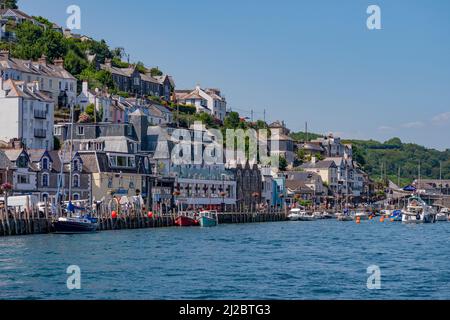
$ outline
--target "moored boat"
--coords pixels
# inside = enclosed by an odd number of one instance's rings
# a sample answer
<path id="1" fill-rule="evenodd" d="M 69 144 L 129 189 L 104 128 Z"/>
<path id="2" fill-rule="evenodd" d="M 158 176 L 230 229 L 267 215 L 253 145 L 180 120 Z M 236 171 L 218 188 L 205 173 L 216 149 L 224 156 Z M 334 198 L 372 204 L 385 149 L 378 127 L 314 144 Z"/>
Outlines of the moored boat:
<path id="1" fill-rule="evenodd" d="M 181 215 L 176 218 L 175 223 L 177 226 L 184 227 L 198 226 L 199 224 L 198 220 L 195 219 L 186 215 Z"/>
<path id="2" fill-rule="evenodd" d="M 390 217 L 390 220 L 393 222 L 401 222 L 402 220 L 403 212 L 400 210 L 394 210 Z"/>
<path id="3" fill-rule="evenodd" d="M 291 221 L 299 221 L 301 210 L 298 208 L 293 208 L 295 209 L 291 209 L 288 216 L 286 217 Z"/>
<path id="4" fill-rule="evenodd" d="M 202 211 L 200 214 L 199 222 L 201 227 L 214 227 L 218 225 L 218 215 L 216 211 Z"/>
<path id="5" fill-rule="evenodd" d="M 299 220 L 302 221 L 316 221 L 318 219 L 313 213 L 309 213 L 305 211 L 301 211 L 299 215 Z"/>
<path id="6" fill-rule="evenodd" d="M 442 208 L 438 214 L 436 216 L 436 221 L 442 222 L 449 221 L 449 210 L 446 208 Z"/>
<path id="7" fill-rule="evenodd" d="M 91 219 L 88 217 L 61 217 L 52 224 L 54 228 L 56 233 L 63 234 L 68 234 L 89 233 L 94 232 L 98 229 L 98 225 L 95 219 Z"/>
<path id="8" fill-rule="evenodd" d="M 412 196 L 408 201 L 407 210 L 403 212 L 402 217 L 402 222 L 405 223 L 419 224 L 422 223 L 436 223 L 436 213 L 433 208 L 429 206 L 418 196 Z"/>
<path id="9" fill-rule="evenodd" d="M 357 212 L 354 217 L 356 221 L 357 220 L 369 220 L 369 215 L 365 212 Z"/>

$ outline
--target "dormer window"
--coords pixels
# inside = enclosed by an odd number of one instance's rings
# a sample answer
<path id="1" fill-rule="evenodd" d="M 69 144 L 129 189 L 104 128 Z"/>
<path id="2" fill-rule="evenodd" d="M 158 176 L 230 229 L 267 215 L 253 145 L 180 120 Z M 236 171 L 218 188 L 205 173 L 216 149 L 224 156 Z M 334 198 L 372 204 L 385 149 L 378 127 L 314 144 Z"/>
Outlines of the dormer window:
<path id="1" fill-rule="evenodd" d="M 45 170 L 49 170 L 49 162 L 48 158 L 43 158 L 42 163 L 42 169 Z"/>

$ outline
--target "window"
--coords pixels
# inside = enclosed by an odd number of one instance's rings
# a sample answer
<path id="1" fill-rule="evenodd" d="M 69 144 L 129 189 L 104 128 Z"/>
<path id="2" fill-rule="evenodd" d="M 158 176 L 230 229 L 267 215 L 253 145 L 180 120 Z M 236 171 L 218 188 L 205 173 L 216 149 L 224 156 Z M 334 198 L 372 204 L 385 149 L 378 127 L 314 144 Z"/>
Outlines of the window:
<path id="1" fill-rule="evenodd" d="M 140 85 L 140 81 L 139 77 L 135 77 L 134 80 L 134 85 L 136 86 Z"/>
<path id="2" fill-rule="evenodd" d="M 129 185 L 129 189 L 134 189 L 135 187 L 135 185 L 133 181 L 130 181 Z"/>
<path id="3" fill-rule="evenodd" d="M 49 86 L 52 90 L 53 87 L 53 83 L 52 79 L 49 79 Z"/>
<path id="4" fill-rule="evenodd" d="M 73 195 L 73 200 L 77 201 L 80 200 L 80 195 L 76 193 L 74 194 Z"/>
<path id="5" fill-rule="evenodd" d="M 43 158 L 42 163 L 42 169 L 44 170 L 48 170 L 49 168 L 49 162 L 48 158 Z"/>
<path id="6" fill-rule="evenodd" d="M 29 183 L 29 179 L 27 175 L 18 175 L 17 178 L 18 184 L 27 184 Z"/>
<path id="7" fill-rule="evenodd" d="M 42 176 L 42 186 L 44 187 L 48 187 L 49 185 L 49 175 L 46 173 L 45 172 Z"/>
<path id="8" fill-rule="evenodd" d="M 73 174 L 73 187 L 77 188 L 80 187 L 80 179 L 79 175 L 75 174 L 74 176 Z"/>
<path id="9" fill-rule="evenodd" d="M 79 169 L 79 162 L 78 160 L 74 160 L 73 163 L 73 170 L 78 171 Z"/>
<path id="10" fill-rule="evenodd" d="M 84 135 L 84 127 L 80 126 L 78 128 L 78 135 Z"/>

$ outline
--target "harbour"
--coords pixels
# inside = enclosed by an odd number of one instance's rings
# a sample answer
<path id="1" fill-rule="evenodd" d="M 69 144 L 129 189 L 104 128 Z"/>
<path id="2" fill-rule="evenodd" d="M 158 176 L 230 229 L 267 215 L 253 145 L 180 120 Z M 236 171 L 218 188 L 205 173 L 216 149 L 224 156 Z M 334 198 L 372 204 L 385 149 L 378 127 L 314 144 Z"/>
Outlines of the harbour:
<path id="1" fill-rule="evenodd" d="M 286 299 L 290 300 L 307 299 L 450 299 L 449 275 L 450 259 L 448 233 L 450 225 L 446 223 L 407 225 L 387 222 L 381 223 L 376 219 L 353 223 L 341 223 L 334 220 L 320 220 L 313 223 L 294 222 L 240 224 L 223 224 L 215 228 L 166 228 L 127 230 L 77 235 L 43 235 L 8 237 L 0 239 L 0 299 L 178 299 Z M 376 264 L 381 268 L 381 290 L 367 290 L 367 267 Z M 67 290 L 67 267 L 74 264 L 81 268 L 81 290 Z"/>

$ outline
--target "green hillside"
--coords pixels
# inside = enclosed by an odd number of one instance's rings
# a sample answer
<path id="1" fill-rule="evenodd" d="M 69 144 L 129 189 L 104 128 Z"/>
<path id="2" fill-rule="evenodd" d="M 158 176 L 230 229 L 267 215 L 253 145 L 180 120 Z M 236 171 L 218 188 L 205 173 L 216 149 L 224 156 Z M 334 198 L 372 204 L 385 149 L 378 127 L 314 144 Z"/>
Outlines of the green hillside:
<path id="1" fill-rule="evenodd" d="M 400 183 L 404 185 L 408 184 L 418 177 L 419 162 L 421 166 L 421 172 L 422 178 L 429 178 L 438 179 L 440 174 L 440 162 L 442 165 L 442 175 L 443 179 L 450 179 L 450 149 L 443 151 L 427 148 L 416 144 L 408 143 L 404 143 L 398 138 L 394 138 L 384 142 L 370 140 L 366 141 L 362 140 L 352 140 L 342 141 L 345 143 L 351 143 L 353 146 L 354 158 L 363 168 L 370 175 L 373 180 L 378 181 L 382 179 L 389 179 L 397 183 L 399 170 L 400 170 Z M 293 139 L 300 141 L 304 141 L 307 135 L 303 132 L 298 132 L 291 135 Z M 322 136 L 318 134 L 308 133 L 309 140 Z"/>

